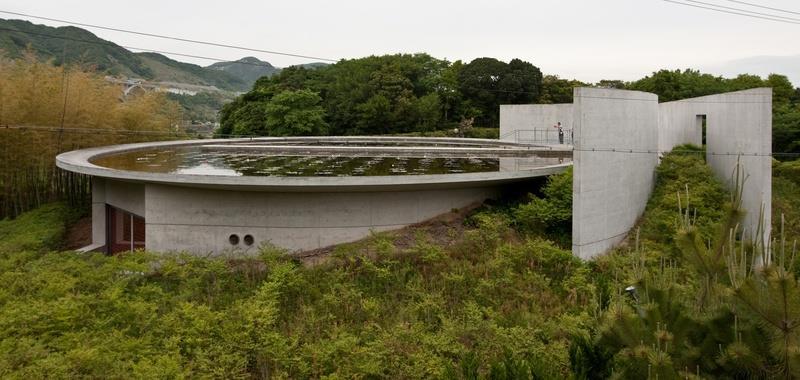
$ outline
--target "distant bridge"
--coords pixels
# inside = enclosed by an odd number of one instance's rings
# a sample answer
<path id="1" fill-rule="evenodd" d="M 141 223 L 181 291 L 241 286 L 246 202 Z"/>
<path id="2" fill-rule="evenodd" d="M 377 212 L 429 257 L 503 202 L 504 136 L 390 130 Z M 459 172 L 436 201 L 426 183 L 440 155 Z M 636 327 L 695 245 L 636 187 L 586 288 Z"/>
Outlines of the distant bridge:
<path id="1" fill-rule="evenodd" d="M 166 92 L 184 95 L 195 95 L 202 92 L 221 92 L 220 89 L 214 86 L 208 86 L 182 83 L 172 82 L 151 82 L 140 79 L 131 78 L 127 79 L 122 79 L 109 76 L 105 76 L 105 81 L 122 86 L 123 96 L 127 97 L 137 88 L 149 92 Z"/>

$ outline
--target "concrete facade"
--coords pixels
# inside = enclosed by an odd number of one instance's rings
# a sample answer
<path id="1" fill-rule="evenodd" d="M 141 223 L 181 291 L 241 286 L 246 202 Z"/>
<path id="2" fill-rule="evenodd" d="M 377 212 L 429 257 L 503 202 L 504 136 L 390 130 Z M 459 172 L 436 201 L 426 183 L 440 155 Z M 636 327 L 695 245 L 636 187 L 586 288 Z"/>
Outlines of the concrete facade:
<path id="1" fill-rule="evenodd" d="M 562 122 L 562 128 L 568 133 L 574 129 L 574 119 L 573 104 L 524 104 L 520 105 L 500 105 L 500 135 L 502 140 L 513 141 L 523 143 L 533 143 L 558 144 L 558 136 L 557 131 L 553 126 L 558 122 Z"/>
<path id="2" fill-rule="evenodd" d="M 762 219 L 765 230 L 765 237 L 769 235 L 771 223 L 771 196 L 772 90 L 767 87 L 707 96 L 660 104 L 659 144 L 661 151 L 667 151 L 678 145 L 688 143 L 699 144 L 702 138 L 701 117 L 705 117 L 706 127 L 707 161 L 719 179 L 728 185 L 739 161 L 746 179 L 743 189 L 742 204 L 747 213 L 743 225 L 750 232 L 755 231 Z"/>
<path id="3" fill-rule="evenodd" d="M 293 251 L 309 250 L 357 240 L 376 232 L 401 228 L 498 195 L 518 184 L 565 170 L 570 164 L 569 158 L 558 160 L 564 153 L 554 149 L 538 148 L 489 140 L 467 139 L 425 139 L 419 143 L 429 144 L 428 153 L 433 156 L 447 152 L 451 154 L 494 154 L 500 157 L 501 171 L 490 172 L 427 175 L 318 177 L 229 176 L 125 171 L 95 165 L 90 162 L 92 158 L 140 149 L 191 145 L 208 146 L 208 141 L 153 143 L 94 148 L 65 153 L 57 157 L 57 165 L 63 169 L 91 175 L 93 179 L 92 217 L 93 221 L 93 250 L 107 246 L 107 205 L 144 218 L 145 247 L 154 251 L 185 251 L 200 255 L 219 254 L 230 251 L 256 253 L 263 242 Z M 514 158 L 504 157 L 506 153 L 518 151 L 533 152 L 538 150 L 549 159 L 521 164 Z M 342 142 L 344 138 L 257 139 L 261 142 L 303 144 L 309 143 Z M 346 138 L 361 143 L 368 141 L 406 143 L 417 141 L 412 138 Z M 213 140 L 213 144 L 249 144 L 242 149 L 259 149 L 249 146 L 254 140 Z M 342 150 L 336 147 L 307 147 L 301 149 Z M 400 154 L 397 147 L 390 147 L 388 154 Z M 230 235 L 237 235 L 239 242 L 231 245 Z M 253 238 L 251 245 L 244 242 L 247 235 Z M 419 147 L 409 147 L 408 151 L 419 152 Z"/>
<path id="4" fill-rule="evenodd" d="M 573 215 L 573 253 L 583 258 L 589 258 L 605 252 L 623 239 L 643 212 L 654 183 L 654 172 L 659 155 L 670 151 L 676 146 L 689 143 L 699 145 L 703 143 L 703 122 L 706 126 L 707 162 L 720 180 L 729 185 L 737 162 L 741 163 L 746 180 L 743 190 L 743 206 L 747 213 L 743 226 L 753 233 L 763 220 L 765 239 L 769 235 L 771 200 L 771 169 L 772 89 L 764 88 L 714 95 L 659 104 L 656 95 L 632 91 L 591 88 L 575 88 L 573 105 L 501 106 L 501 126 L 505 126 L 504 138 L 512 142 L 514 128 L 527 128 L 531 125 L 550 125 L 560 120 L 568 120 L 563 113 L 573 111 L 574 142 Z"/>
<path id="5" fill-rule="evenodd" d="M 656 95 L 640 92 L 590 88 L 576 88 L 574 94 L 575 140 L 573 190 L 573 253 L 582 258 L 590 258 L 606 251 L 621 241 L 643 212 L 652 189 L 657 158 L 656 152 L 658 145 L 658 101 Z M 612 151 L 621 147 L 638 152 L 654 152 L 649 154 Z"/>
<path id="6" fill-rule="evenodd" d="M 397 229 L 497 195 L 501 189 L 494 187 L 436 190 L 355 193 L 290 193 L 226 191 L 148 184 L 146 188 L 146 232 L 148 249 L 159 251 L 223 252 L 227 250 L 256 250 L 260 244 L 268 242 L 291 251 L 309 250 L 361 239 L 374 232 Z M 254 237 L 255 242 L 251 247 L 241 243 L 232 246 L 227 239 L 232 233 L 242 237 L 249 234 Z"/>

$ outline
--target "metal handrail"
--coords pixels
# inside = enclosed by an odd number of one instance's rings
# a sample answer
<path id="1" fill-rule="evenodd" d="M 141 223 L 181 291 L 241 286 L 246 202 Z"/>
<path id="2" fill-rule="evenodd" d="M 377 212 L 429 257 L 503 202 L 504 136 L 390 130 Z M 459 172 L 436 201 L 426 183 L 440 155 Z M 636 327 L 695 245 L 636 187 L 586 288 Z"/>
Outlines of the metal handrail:
<path id="1" fill-rule="evenodd" d="M 574 133 L 572 128 L 562 128 L 563 134 L 563 138 L 559 138 L 559 131 L 554 128 L 536 128 L 532 129 L 520 129 L 509 132 L 499 137 L 502 139 L 514 135 L 514 141 L 517 143 L 540 144 L 544 143 L 548 144 L 563 145 L 572 145 L 574 140 Z"/>

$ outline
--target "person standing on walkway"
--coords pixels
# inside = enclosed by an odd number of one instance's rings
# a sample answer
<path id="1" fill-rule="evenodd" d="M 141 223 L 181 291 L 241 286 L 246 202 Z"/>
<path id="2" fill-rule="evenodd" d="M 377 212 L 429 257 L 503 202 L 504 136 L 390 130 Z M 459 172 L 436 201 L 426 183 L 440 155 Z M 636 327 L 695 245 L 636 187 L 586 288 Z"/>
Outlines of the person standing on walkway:
<path id="1" fill-rule="evenodd" d="M 564 143 L 564 133 L 563 128 L 561 122 L 558 122 L 557 125 L 554 125 L 554 128 L 557 128 L 558 132 L 559 145 Z"/>

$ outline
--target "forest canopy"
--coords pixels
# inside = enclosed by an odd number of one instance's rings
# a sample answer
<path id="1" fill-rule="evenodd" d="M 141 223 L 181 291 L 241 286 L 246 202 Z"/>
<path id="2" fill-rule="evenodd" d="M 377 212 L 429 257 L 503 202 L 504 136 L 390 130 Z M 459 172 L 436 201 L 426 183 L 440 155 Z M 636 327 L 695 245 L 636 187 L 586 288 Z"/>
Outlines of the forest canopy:
<path id="1" fill-rule="evenodd" d="M 500 104 L 532 103 L 541 99 L 543 77 L 540 69 L 528 62 L 513 58 L 508 64 L 493 58 L 478 58 L 469 63 L 441 61 L 426 54 L 397 54 L 340 61 L 330 66 L 313 69 L 291 67 L 272 77 L 263 77 L 257 81 L 252 90 L 223 107 L 218 135 L 238 134 L 281 135 L 286 131 L 269 125 L 267 108 L 277 99 L 283 99 L 282 92 L 306 90 L 319 95 L 323 119 L 329 127 L 328 133 L 332 135 L 352 135 L 427 132 L 458 124 L 461 120 L 474 118 L 476 127 L 498 127 Z"/>
<path id="2" fill-rule="evenodd" d="M 588 86 L 645 91 L 657 94 L 661 102 L 761 87 L 773 87 L 773 151 L 799 153 L 800 149 L 800 92 L 785 75 L 772 74 L 764 78 L 749 74 L 728 78 L 702 73 L 696 70 L 661 70 L 636 81 L 602 80 L 593 84 L 544 74 L 530 62 L 514 59 L 507 63 L 493 58 L 477 58 L 468 63 L 441 60 L 426 54 L 397 54 L 339 61 L 335 64 L 314 69 L 291 67 L 272 77 L 261 77 L 250 90 L 222 108 L 217 136 L 236 135 L 276 136 L 320 134 L 335 135 L 377 135 L 447 131 L 467 125 L 476 127 L 495 128 L 499 127 L 499 105 L 504 104 L 540 104 L 571 103 L 573 87 Z M 283 116 L 270 117 L 269 109 L 286 111 L 287 99 L 296 98 L 291 104 L 297 105 L 297 122 L 288 124 Z M 302 91 L 307 100 L 298 99 L 298 91 Z"/>

